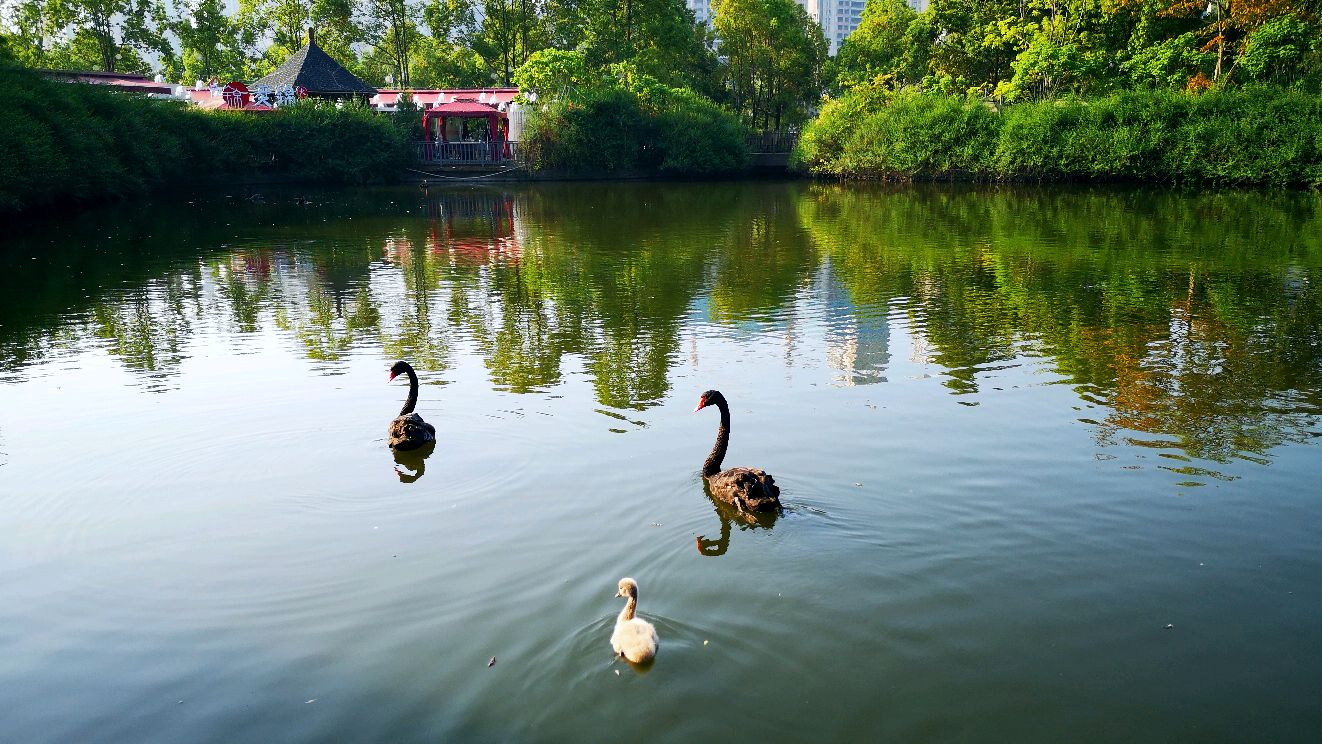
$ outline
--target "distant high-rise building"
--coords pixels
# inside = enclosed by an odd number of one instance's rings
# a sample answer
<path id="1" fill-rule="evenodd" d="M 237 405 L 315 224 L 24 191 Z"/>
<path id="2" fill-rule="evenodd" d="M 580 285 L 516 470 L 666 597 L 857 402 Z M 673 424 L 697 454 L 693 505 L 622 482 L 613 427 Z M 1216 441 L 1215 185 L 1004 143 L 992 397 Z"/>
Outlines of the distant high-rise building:
<path id="1" fill-rule="evenodd" d="M 693 13 L 696 21 L 706 23 L 711 26 L 711 7 L 710 0 L 686 0 L 686 5 Z"/>
<path id="2" fill-rule="evenodd" d="M 866 3 L 865 0 L 799 0 L 811 16 L 821 25 L 824 36 L 829 46 L 829 53 L 835 55 L 844 39 L 858 27 Z"/>
<path id="3" fill-rule="evenodd" d="M 823 29 L 824 36 L 829 45 L 829 53 L 833 55 L 837 53 L 844 39 L 858 27 L 867 0 L 796 0 Z M 696 20 L 710 24 L 712 15 L 710 4 L 710 0 L 686 0 L 686 5 L 694 14 Z M 906 0 L 907 4 L 920 12 L 926 9 L 930 0 Z"/>

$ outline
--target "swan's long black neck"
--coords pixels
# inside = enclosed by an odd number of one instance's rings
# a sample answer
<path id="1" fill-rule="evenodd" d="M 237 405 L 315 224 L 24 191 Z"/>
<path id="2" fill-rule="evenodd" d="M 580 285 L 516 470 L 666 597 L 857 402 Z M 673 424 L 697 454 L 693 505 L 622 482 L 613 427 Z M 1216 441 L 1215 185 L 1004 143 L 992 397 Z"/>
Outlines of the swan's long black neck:
<path id="1" fill-rule="evenodd" d="M 721 471 L 721 465 L 727 450 L 730 430 L 730 414 L 728 406 L 723 397 L 717 397 L 713 403 L 720 409 L 720 423 L 715 444 L 704 464 L 702 473 L 704 477 L 714 475 Z"/>
<path id="2" fill-rule="evenodd" d="M 409 380 L 409 393 L 402 409 L 399 416 L 406 416 L 414 411 L 419 395 L 419 382 L 415 372 L 411 367 L 406 367 L 405 371 Z"/>

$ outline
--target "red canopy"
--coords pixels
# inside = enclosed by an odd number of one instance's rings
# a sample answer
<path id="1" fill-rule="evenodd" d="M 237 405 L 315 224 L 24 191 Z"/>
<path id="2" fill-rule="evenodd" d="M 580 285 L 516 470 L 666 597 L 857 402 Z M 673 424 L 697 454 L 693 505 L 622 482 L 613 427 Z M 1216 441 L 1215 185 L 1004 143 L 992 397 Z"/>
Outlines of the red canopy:
<path id="1" fill-rule="evenodd" d="M 436 105 L 423 113 L 423 128 L 426 135 L 426 141 L 430 143 L 431 121 L 440 120 L 441 136 L 442 142 L 446 141 L 445 118 L 486 118 L 489 124 L 490 140 L 493 160 L 499 160 L 503 142 L 508 128 L 507 114 L 490 105 L 473 101 L 460 100 Z"/>
<path id="2" fill-rule="evenodd" d="M 473 101 L 458 100 L 446 103 L 438 104 L 427 110 L 424 114 L 429 117 L 459 116 L 482 117 L 494 114 L 504 115 L 495 108 L 486 104 Z"/>

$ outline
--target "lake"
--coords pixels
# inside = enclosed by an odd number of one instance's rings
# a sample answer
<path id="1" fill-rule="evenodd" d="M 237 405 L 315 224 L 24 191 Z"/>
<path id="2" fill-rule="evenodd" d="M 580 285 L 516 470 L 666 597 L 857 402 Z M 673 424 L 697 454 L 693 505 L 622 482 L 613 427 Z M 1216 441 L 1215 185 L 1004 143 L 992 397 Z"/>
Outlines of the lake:
<path id="1" fill-rule="evenodd" d="M 471 185 L 178 195 L 9 228 L 0 252 L 0 740 L 20 742 L 527 741 L 1313 741 L 1322 720 L 1322 196 L 1304 193 L 932 186 L 879 187 L 792 183 Z M 704 390 L 721 389 L 733 409 L 729 465 L 764 467 L 782 488 L 783 514 L 754 521 L 713 501 L 699 476 L 720 417 L 693 408 Z M 392 456 L 384 437 L 408 387 L 386 379 L 393 360 L 410 360 L 422 380 L 419 413 L 437 427 L 438 445 L 425 459 Z M 639 581 L 639 610 L 662 639 L 656 663 L 639 670 L 611 656 L 618 578 Z"/>

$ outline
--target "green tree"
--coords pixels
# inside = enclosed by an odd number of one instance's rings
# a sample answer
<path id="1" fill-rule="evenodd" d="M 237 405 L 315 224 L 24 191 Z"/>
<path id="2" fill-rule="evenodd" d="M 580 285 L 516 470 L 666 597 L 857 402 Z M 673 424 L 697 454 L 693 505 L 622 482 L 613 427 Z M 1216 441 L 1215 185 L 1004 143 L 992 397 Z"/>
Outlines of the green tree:
<path id="1" fill-rule="evenodd" d="M 66 59 L 86 60 L 98 69 L 108 72 L 144 72 L 148 69 L 143 60 L 143 54 L 171 56 L 172 50 L 164 35 L 169 20 L 163 3 L 158 0 L 54 0 L 49 6 L 52 27 L 72 36 L 67 46 Z"/>
<path id="2" fill-rule="evenodd" d="M 872 0 L 866 5 L 860 26 L 845 39 L 835 59 L 835 83 L 840 90 L 881 80 L 895 86 L 918 84 L 928 73 L 934 35 L 931 23 L 931 14 L 919 14 L 903 0 Z"/>
<path id="3" fill-rule="evenodd" d="M 1260 54 L 1279 41 L 1287 47 L 1295 46 L 1288 40 L 1300 31 L 1304 38 L 1303 47 L 1309 47 L 1317 37 L 1319 15 L 1322 9 L 1317 0 L 1169 0 L 1121 0 L 1119 5 L 1132 8 L 1144 15 L 1154 15 L 1168 24 L 1177 26 L 1178 30 L 1162 39 L 1153 39 L 1153 43 L 1161 44 L 1174 35 L 1180 35 L 1186 53 L 1193 51 L 1207 54 L 1211 67 L 1211 81 L 1219 83 L 1236 69 L 1252 38 L 1263 26 L 1267 27 L 1256 48 Z M 1255 60 L 1265 62 L 1268 55 L 1257 54 Z M 1309 70 L 1299 70 L 1306 76 Z"/>
<path id="4" fill-rule="evenodd" d="M 1247 36 L 1238 64 L 1251 79 L 1291 84 L 1310 76 L 1316 77 L 1322 74 L 1322 27 L 1315 18 L 1311 21 L 1293 15 L 1284 15 L 1267 20 Z"/>
<path id="5" fill-rule="evenodd" d="M 754 128 L 775 129 L 802 120 L 822 93 L 822 67 L 827 55 L 827 45 L 819 25 L 794 0 L 718 0 L 714 5 L 713 25 L 719 40 L 719 51 L 727 60 L 726 80 L 733 106 Z"/>
<path id="6" fill-rule="evenodd" d="M 585 91 L 605 85 L 605 78 L 600 72 L 589 69 L 586 53 L 582 51 L 568 51 L 557 49 L 546 49 L 533 53 L 514 75 L 513 81 L 523 94 L 534 93 L 542 97 L 569 97 L 576 91 Z"/>
<path id="7" fill-rule="evenodd" d="M 445 42 L 463 42 L 477 30 L 478 26 L 476 21 L 473 0 L 431 0 L 422 8 L 422 16 L 433 39 Z"/>
<path id="8" fill-rule="evenodd" d="M 270 38 L 272 42 L 261 53 L 257 73 L 268 72 L 306 44 L 308 29 L 315 29 L 316 43 L 331 56 L 350 68 L 356 66 L 358 59 L 353 46 L 365 41 L 365 34 L 357 19 L 358 9 L 353 0 L 239 0 L 238 22 L 246 39 L 255 44 L 259 39 Z"/>
<path id="9" fill-rule="evenodd" d="M 491 85 L 491 74 L 482 57 L 465 45 L 444 41 L 428 35 L 421 35 L 417 38 L 411 82 L 417 88 L 462 88 L 483 87 Z"/>
<path id="10" fill-rule="evenodd" d="M 1180 89 L 1204 67 L 1210 67 L 1212 55 L 1200 50 L 1196 40 L 1196 32 L 1191 31 L 1150 45 L 1133 45 L 1121 67 L 1134 87 L 1169 88 Z"/>
<path id="11" fill-rule="evenodd" d="M 55 21 L 54 0 L 21 0 L 17 2 L 5 4 L 3 13 L 0 17 L 0 28 L 8 43 L 9 50 L 15 60 L 29 67 L 49 67 L 48 57 L 58 31 Z"/>
<path id="12" fill-rule="evenodd" d="M 423 15 L 422 8 L 411 3 L 407 0 L 365 0 L 366 18 L 364 29 L 366 38 L 372 46 L 367 56 L 379 67 L 384 67 L 388 75 L 374 76 L 403 88 L 411 87 L 412 62 L 421 35 L 418 27 Z"/>
<path id="13" fill-rule="evenodd" d="M 246 77 L 246 63 L 240 27 L 225 13 L 223 0 L 184 0 L 181 9 L 183 14 L 171 25 L 180 45 L 182 70 L 181 78 L 184 83 L 194 80 L 208 80 L 214 77 L 227 80 Z"/>
<path id="14" fill-rule="evenodd" d="M 470 45 L 484 60 L 493 74 L 502 85 L 511 85 L 514 73 L 528 58 L 532 53 L 545 46 L 546 29 L 540 11 L 539 3 L 534 0 L 483 0 L 482 24 L 479 31 L 471 37 Z"/>
<path id="15" fill-rule="evenodd" d="M 621 62 L 629 62 L 645 73 L 670 85 L 689 85 L 702 78 L 712 52 L 705 44 L 705 36 L 695 22 L 692 14 L 680 0 L 581 0 L 574 9 L 582 15 L 582 37 L 577 46 L 586 52 L 589 65 L 599 67 Z"/>
<path id="16" fill-rule="evenodd" d="M 484 61 L 468 44 L 479 27 L 475 19 L 473 0 L 430 0 L 426 4 L 410 11 L 413 32 L 410 36 L 408 82 L 399 84 L 422 88 L 477 87 L 489 85 L 492 80 Z M 369 68 L 368 78 L 383 80 L 388 71 L 398 81 L 402 80 L 398 67 L 399 54 L 390 53 L 385 47 L 377 46 L 364 59 L 364 67 Z M 429 33 L 421 33 L 424 26 Z"/>
<path id="17" fill-rule="evenodd" d="M 1113 65 L 1113 55 L 1106 50 L 1091 47 L 1093 36 L 1087 32 L 1081 5 L 1078 12 L 1067 15 L 1052 10 L 1050 15 L 1027 25 L 1022 29 L 1026 44 L 1011 64 L 1013 75 L 1009 81 L 1002 81 L 995 89 L 996 95 L 1011 100 L 1021 97 L 1049 98 L 1064 92 L 1084 93 L 1102 87 L 1110 76 L 1108 71 Z"/>
<path id="18" fill-rule="evenodd" d="M 1027 22 L 1027 8 L 1024 0 L 933 0 L 930 6 L 934 30 L 940 40 L 933 50 L 932 69 L 936 77 L 948 79 L 955 91 L 977 86 L 989 91 L 1012 74 L 1011 64 L 1023 47 L 1023 27 Z"/>

